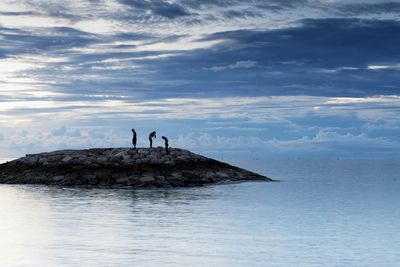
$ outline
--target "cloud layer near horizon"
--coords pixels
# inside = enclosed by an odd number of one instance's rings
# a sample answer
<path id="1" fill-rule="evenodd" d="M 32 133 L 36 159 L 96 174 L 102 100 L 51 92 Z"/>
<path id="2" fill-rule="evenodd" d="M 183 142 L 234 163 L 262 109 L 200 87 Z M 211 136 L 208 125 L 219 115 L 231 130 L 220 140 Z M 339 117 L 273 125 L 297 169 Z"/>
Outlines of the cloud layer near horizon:
<path id="1" fill-rule="evenodd" d="M 143 137 L 149 130 L 155 129 L 171 137 L 174 145 L 207 151 L 217 148 L 247 151 L 257 148 L 264 153 L 312 153 L 316 155 L 398 156 L 400 130 L 399 113 L 400 29 L 398 1 L 327 1 L 307 0 L 285 1 L 228 1 L 198 1 L 192 0 L 166 1 L 162 0 L 68 1 L 3 1 L 0 5 L 0 120 L 3 126 L 0 131 L 0 157 L 17 156 L 22 153 L 68 147 L 109 146 L 129 145 L 129 132 L 132 127 L 139 128 Z"/>

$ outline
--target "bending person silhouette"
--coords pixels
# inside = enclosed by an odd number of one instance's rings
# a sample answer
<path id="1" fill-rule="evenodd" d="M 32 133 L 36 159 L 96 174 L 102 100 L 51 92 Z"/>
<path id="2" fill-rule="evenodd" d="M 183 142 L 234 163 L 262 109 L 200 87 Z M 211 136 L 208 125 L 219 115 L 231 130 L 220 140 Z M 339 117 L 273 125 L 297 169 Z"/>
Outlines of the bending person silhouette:
<path id="1" fill-rule="evenodd" d="M 153 141 L 151 140 L 154 138 L 156 138 L 156 132 L 154 131 L 149 134 L 150 148 L 152 148 Z"/>
<path id="2" fill-rule="evenodd" d="M 164 136 L 162 136 L 162 139 L 164 139 L 165 145 L 166 153 L 169 154 L 169 148 L 168 139 Z"/>
<path id="3" fill-rule="evenodd" d="M 132 143 L 134 147 L 134 149 L 136 149 L 137 139 L 137 135 L 135 130 L 133 128 L 132 131 L 133 135 L 132 139 Z"/>

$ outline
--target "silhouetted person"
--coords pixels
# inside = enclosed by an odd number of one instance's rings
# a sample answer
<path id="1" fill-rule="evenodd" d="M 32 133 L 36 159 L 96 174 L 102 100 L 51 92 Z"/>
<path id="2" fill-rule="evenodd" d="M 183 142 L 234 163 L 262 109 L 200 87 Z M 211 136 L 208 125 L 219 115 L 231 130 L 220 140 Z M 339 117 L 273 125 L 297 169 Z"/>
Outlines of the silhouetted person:
<path id="1" fill-rule="evenodd" d="M 168 139 L 164 136 L 162 136 L 162 139 L 164 139 L 165 144 L 165 148 L 168 155 L 169 152 L 169 148 Z"/>
<path id="2" fill-rule="evenodd" d="M 136 149 L 137 139 L 137 135 L 135 130 L 133 128 L 132 131 L 133 135 L 132 139 L 132 143 L 134 147 L 134 149 Z"/>
<path id="3" fill-rule="evenodd" d="M 156 138 L 156 132 L 154 131 L 150 133 L 149 138 L 150 144 L 150 148 L 152 148 L 152 143 L 153 143 L 152 139 L 155 138 Z"/>

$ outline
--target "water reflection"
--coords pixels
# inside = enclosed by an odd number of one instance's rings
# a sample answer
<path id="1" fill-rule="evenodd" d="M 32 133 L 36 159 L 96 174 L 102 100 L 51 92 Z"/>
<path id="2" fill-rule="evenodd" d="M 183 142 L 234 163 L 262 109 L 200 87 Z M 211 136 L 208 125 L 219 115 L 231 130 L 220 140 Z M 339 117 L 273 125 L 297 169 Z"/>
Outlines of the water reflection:
<path id="1" fill-rule="evenodd" d="M 12 266 L 17 263 L 21 265 L 37 264 L 41 264 L 41 255 L 37 252 L 45 248 L 45 244 L 42 241 L 42 237 L 49 235 L 49 207 L 48 202 L 36 198 L 32 198 L 22 190 L 16 187 L 0 186 L 0 216 L 1 220 L 0 227 L 0 249 L 1 253 L 0 262 L 0 266 Z"/>
<path id="2" fill-rule="evenodd" d="M 153 257 L 160 253 L 165 254 L 167 260 L 176 253 L 176 248 L 180 248 L 180 253 L 191 255 L 190 248 L 187 244 L 195 234 L 198 223 L 212 222 L 212 217 L 218 216 L 218 212 L 203 209 L 202 205 L 218 197 L 211 187 L 205 188 L 141 190 L 63 188 L 41 186 L 8 186 L 2 185 L 0 189 L 1 216 L 8 219 L 2 221 L 0 233 L 11 233 L 5 237 L 6 242 L 2 242 L 0 249 L 8 257 L 1 257 L 0 266 L 11 266 L 15 262 L 37 265 L 50 265 L 67 264 L 80 266 L 82 261 L 99 266 L 98 258 L 106 258 L 99 264 L 104 266 L 126 264 L 127 260 L 135 262 L 142 258 Z M 194 216 L 193 211 L 197 207 L 200 211 L 201 216 Z M 25 262 L 19 261 L 22 254 Z M 23 253 L 26 248 L 29 253 Z"/>
<path id="3" fill-rule="evenodd" d="M 134 205 L 138 203 L 155 204 L 173 204 L 190 205 L 192 201 L 201 200 L 214 199 L 219 196 L 215 194 L 217 192 L 224 193 L 214 186 L 188 188 L 146 189 L 132 189 L 128 188 L 114 189 L 70 187 L 45 186 L 37 185 L 9 185 L 7 187 L 17 192 L 25 194 L 35 199 L 41 199 L 54 202 L 63 201 L 63 203 L 80 204 L 84 204 L 88 205 L 95 204 L 99 201 L 105 202 L 103 201 L 111 200 L 114 202 L 128 202 Z M 61 200 L 59 196 L 63 196 Z"/>
<path id="4" fill-rule="evenodd" d="M 399 199 L 399 162 L 329 162 L 275 162 L 269 161 L 264 163 L 264 172 L 283 181 L 279 183 L 251 183 L 211 186 L 198 188 L 141 190 L 84 188 L 69 188 L 37 186 L 0 185 L 0 266 L 232 266 L 395 266 L 400 259 L 396 251 L 400 250 L 398 227 L 400 223 Z"/>

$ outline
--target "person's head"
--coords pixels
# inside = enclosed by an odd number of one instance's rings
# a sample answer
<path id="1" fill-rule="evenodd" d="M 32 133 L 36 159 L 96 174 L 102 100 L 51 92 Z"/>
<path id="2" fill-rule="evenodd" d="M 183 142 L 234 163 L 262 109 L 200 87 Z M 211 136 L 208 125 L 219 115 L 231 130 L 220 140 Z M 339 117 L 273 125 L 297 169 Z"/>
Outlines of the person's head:
<path id="1" fill-rule="evenodd" d="M 132 127 L 132 132 L 136 132 L 135 131 Z"/>

